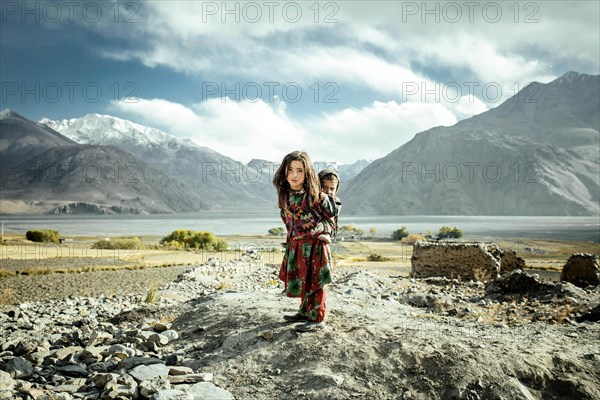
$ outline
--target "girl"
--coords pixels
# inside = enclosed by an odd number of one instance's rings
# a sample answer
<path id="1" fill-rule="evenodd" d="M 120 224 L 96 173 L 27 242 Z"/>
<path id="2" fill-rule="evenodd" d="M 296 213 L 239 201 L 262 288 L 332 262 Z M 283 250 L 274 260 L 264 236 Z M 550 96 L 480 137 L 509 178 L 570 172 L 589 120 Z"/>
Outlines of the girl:
<path id="1" fill-rule="evenodd" d="M 320 191 L 320 186 L 309 156 L 306 152 L 295 151 L 285 156 L 274 176 L 273 183 L 277 191 L 281 218 L 286 226 L 287 232 L 286 248 L 278 277 L 285 283 L 286 296 L 291 297 L 300 297 L 301 303 L 298 313 L 294 315 L 283 315 L 286 322 L 306 322 L 296 328 L 297 331 L 306 332 L 324 328 L 325 324 L 327 285 L 332 282 L 331 269 L 331 256 L 329 245 L 316 238 L 323 232 L 323 220 L 337 215 L 336 205 L 333 199 Z"/>

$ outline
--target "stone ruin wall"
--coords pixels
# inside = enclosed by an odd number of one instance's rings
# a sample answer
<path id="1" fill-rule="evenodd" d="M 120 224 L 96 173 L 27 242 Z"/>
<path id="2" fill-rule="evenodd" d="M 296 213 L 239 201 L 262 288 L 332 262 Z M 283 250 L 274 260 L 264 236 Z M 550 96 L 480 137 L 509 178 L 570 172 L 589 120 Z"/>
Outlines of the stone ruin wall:
<path id="1" fill-rule="evenodd" d="M 501 257 L 502 251 L 493 243 L 453 242 L 431 242 L 417 241 L 413 248 L 413 255 L 411 259 L 411 276 L 416 278 L 431 277 L 442 277 L 455 278 L 463 280 L 486 281 L 493 279 L 499 276 L 501 269 Z"/>

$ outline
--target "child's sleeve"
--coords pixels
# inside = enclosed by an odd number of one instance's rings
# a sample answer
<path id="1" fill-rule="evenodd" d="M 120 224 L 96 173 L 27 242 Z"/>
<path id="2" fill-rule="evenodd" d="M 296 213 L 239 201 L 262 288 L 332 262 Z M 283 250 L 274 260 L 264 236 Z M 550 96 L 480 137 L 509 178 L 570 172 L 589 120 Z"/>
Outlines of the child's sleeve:
<path id="1" fill-rule="evenodd" d="M 319 205 L 320 211 L 322 215 L 326 218 L 331 218 L 335 217 L 339 214 L 341 207 L 341 203 L 338 198 L 333 197 L 328 195 L 324 195 L 324 197 L 320 200 Z"/>

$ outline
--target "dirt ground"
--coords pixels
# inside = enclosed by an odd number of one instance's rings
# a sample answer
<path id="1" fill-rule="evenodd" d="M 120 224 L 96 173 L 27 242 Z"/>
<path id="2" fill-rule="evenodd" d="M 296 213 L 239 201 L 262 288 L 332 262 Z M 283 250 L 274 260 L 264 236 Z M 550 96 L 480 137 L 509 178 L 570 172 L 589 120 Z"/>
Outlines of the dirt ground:
<path id="1" fill-rule="evenodd" d="M 567 291 L 556 297 L 522 296 L 504 300 L 486 296 L 484 283 L 438 279 L 411 279 L 408 247 L 392 242 L 348 242 L 338 245 L 333 283 L 329 297 L 328 327 L 322 331 L 300 334 L 282 320 L 282 314 L 296 312 L 298 300 L 281 296 L 282 288 L 276 277 L 281 254 L 276 247 L 279 240 L 236 237 L 227 240 L 240 244 L 238 249 L 223 253 L 171 252 L 160 250 L 141 250 L 126 259 L 108 253 L 89 257 L 41 257 L 41 249 L 22 248 L 29 258 L 17 255 L 14 243 L 4 246 L 0 291 L 4 303 L 42 301 L 74 295 L 95 297 L 146 292 L 161 285 L 157 315 L 179 333 L 179 339 L 170 342 L 165 352 L 180 354 L 184 364 L 197 372 L 213 373 L 215 384 L 229 391 L 236 399 L 261 400 L 284 399 L 461 399 L 474 400 L 547 399 L 556 400 L 600 398 L 600 327 L 597 322 L 578 322 L 578 318 L 592 305 L 600 303 L 600 291 Z M 261 268 L 224 271 L 216 269 L 213 274 L 170 283 L 179 274 L 216 257 L 224 262 L 240 255 L 245 242 L 268 250 L 261 253 L 263 261 Z M 549 278 L 559 273 L 552 265 L 566 261 L 565 246 L 583 253 L 597 248 L 598 244 L 547 243 L 544 251 L 526 255 L 528 265 L 537 261 Z M 135 324 L 146 321 L 148 313 L 134 311 L 118 317 L 120 321 Z M 373 253 L 388 259 L 381 262 L 365 261 Z M 109 265 L 115 270 L 92 270 Z M 50 270 L 69 269 L 58 274 Z"/>

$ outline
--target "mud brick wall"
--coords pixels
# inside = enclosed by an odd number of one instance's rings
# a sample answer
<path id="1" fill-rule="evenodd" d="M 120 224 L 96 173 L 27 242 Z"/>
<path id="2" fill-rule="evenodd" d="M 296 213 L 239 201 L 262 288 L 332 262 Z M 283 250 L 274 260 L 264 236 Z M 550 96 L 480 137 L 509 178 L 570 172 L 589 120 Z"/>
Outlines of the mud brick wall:
<path id="1" fill-rule="evenodd" d="M 501 269 L 500 273 L 503 275 L 516 269 L 525 270 L 526 266 L 524 259 L 518 256 L 514 250 L 504 250 L 500 256 L 501 263 L 500 265 Z"/>
<path id="2" fill-rule="evenodd" d="M 411 259 L 411 276 L 416 278 L 429 277 L 442 277 L 455 278 L 463 280 L 486 281 L 498 277 L 500 272 L 500 261 L 501 251 L 494 243 L 446 242 L 431 242 L 417 241 L 413 248 L 413 255 Z"/>

